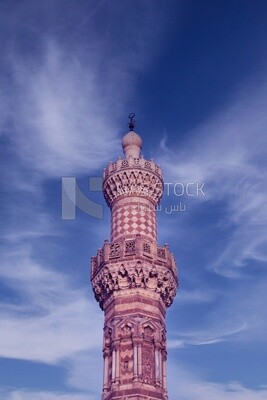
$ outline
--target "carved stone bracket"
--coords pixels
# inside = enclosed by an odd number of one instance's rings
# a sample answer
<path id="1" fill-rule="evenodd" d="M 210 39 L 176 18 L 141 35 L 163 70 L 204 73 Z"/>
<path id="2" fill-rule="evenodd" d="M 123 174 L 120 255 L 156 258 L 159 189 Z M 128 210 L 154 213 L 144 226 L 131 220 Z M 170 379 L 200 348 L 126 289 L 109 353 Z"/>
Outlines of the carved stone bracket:
<path id="1" fill-rule="evenodd" d="M 158 265 L 154 265 L 148 262 L 132 260 L 125 263 L 120 263 L 108 264 L 101 268 L 97 274 L 92 279 L 92 285 L 95 296 L 102 309 L 105 300 L 115 291 L 134 288 L 142 288 L 159 293 L 166 306 L 170 306 L 176 294 L 178 283 L 175 274 L 168 268 Z"/>
<path id="2" fill-rule="evenodd" d="M 122 169 L 118 171 L 116 169 L 114 172 L 107 176 L 103 183 L 103 191 L 105 199 L 108 205 L 112 206 L 114 200 L 121 196 L 127 195 L 134 196 L 145 197 L 149 199 L 152 203 L 156 205 L 159 201 L 162 196 L 163 192 L 163 182 L 162 177 L 151 168 L 150 170 L 148 167 L 145 169 Z"/>

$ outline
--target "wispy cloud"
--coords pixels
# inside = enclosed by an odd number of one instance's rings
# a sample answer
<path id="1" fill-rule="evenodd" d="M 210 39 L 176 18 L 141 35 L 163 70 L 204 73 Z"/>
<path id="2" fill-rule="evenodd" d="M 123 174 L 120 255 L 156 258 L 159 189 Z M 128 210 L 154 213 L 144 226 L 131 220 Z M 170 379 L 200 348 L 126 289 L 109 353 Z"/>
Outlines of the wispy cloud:
<path id="1" fill-rule="evenodd" d="M 109 107 L 111 98 L 103 94 L 104 83 L 98 83 L 97 72 L 92 65 L 88 65 L 78 58 L 70 57 L 67 49 L 63 49 L 52 39 L 44 45 L 43 63 L 35 65 L 32 61 L 28 64 L 22 64 L 19 60 L 13 59 L 12 64 L 14 75 L 15 104 L 12 116 L 14 125 L 13 134 L 17 152 L 24 162 L 46 176 L 57 176 L 83 172 L 97 168 L 114 153 L 118 144 L 116 140 L 117 130 L 113 120 L 113 130 L 109 126 Z"/>
<path id="2" fill-rule="evenodd" d="M 215 299 L 216 295 L 216 293 L 214 290 L 204 289 L 185 290 L 183 287 L 179 292 L 179 304 L 184 303 L 207 303 L 211 302 Z"/>
<path id="3" fill-rule="evenodd" d="M 220 383 L 204 380 L 180 367 L 176 365 L 170 365 L 169 370 L 169 390 L 170 400 L 182 399 L 183 400 L 226 400 L 262 400 L 266 399 L 267 393 L 267 387 L 261 387 L 254 389 L 247 388 L 238 382 L 234 382 Z"/>
<path id="4" fill-rule="evenodd" d="M 68 361 L 65 365 L 67 369 L 67 374 L 66 379 L 68 386 L 80 390 L 86 391 L 91 394 L 98 393 L 98 399 L 102 389 L 103 366 L 102 357 L 102 349 L 99 348 L 95 350 L 85 351 L 78 353 Z M 100 332 L 98 336 L 101 336 Z"/>
<path id="5" fill-rule="evenodd" d="M 246 328 L 246 323 L 233 330 L 229 330 L 221 328 L 216 331 L 211 328 L 205 332 L 201 331 L 201 330 L 190 332 L 185 333 L 179 332 L 176 339 L 172 339 L 168 340 L 168 347 L 171 349 L 178 348 L 182 348 L 188 346 L 198 346 L 214 344 L 227 341 L 229 340 L 237 334 L 245 330 Z"/>
<path id="6" fill-rule="evenodd" d="M 25 251 L 17 251 L 13 250 L 13 254 L 5 254 L 8 261 L 4 259 L 0 273 L 3 283 L 16 293 L 17 302 L 2 301 L 0 305 L 2 314 L 0 335 L 1 347 L 1 356 L 6 357 L 36 361 L 53 364 L 72 356 L 77 352 L 99 347 L 101 343 L 100 333 L 102 328 L 102 316 L 98 309 L 97 305 L 90 301 L 83 290 L 71 285 L 68 278 L 62 272 L 57 272 L 33 260 Z M 90 332 L 90 341 L 87 333 Z"/>
<path id="7" fill-rule="evenodd" d="M 223 202 L 224 208 L 224 213 L 218 225 L 231 227 L 232 233 L 220 254 L 209 267 L 219 274 L 234 278 L 243 273 L 241 268 L 249 264 L 251 260 L 266 262 L 267 258 L 266 248 L 267 236 L 265 227 L 267 219 L 266 192 L 266 158 L 267 138 L 265 132 L 267 123 L 266 110 L 266 81 L 261 87 L 251 88 L 246 88 L 223 109 L 216 115 L 188 134 L 189 139 L 187 143 L 174 151 L 169 149 L 164 141 L 161 144 L 161 152 L 160 161 L 169 178 L 181 182 L 205 182 L 205 195 L 196 199 L 203 201 Z M 191 209 L 198 205 L 195 197 Z"/>
<path id="8" fill-rule="evenodd" d="M 89 394 L 85 394 L 67 393 L 58 392 L 40 391 L 42 392 L 23 390 L 15 390 L 10 392 L 6 391 L 0 392 L 1 400 L 96 400 L 96 396 L 90 396 Z"/>
<path id="9" fill-rule="evenodd" d="M 246 343 L 248 346 L 252 343 L 258 343 L 259 346 L 265 346 L 266 341 L 267 319 L 266 300 L 267 302 L 267 280 L 259 278 L 252 281 L 248 280 L 243 282 L 239 287 L 235 287 L 224 291 L 223 290 L 217 291 L 217 296 L 210 300 L 210 309 L 203 308 L 203 303 L 188 302 L 184 303 L 191 306 L 190 311 L 194 316 L 197 312 L 202 312 L 202 320 L 197 319 L 195 323 L 193 318 L 188 326 L 183 327 L 178 321 L 176 323 L 172 322 L 171 329 L 169 329 L 169 337 L 168 346 L 171 348 L 179 348 L 203 345 L 213 345 L 217 343 L 224 342 Z M 178 294 L 176 305 L 174 310 L 175 314 L 179 314 L 179 310 L 182 310 L 183 302 L 180 307 Z"/>
<path id="10" fill-rule="evenodd" d="M 16 152 L 25 164 L 47 177 L 83 173 L 98 169 L 118 152 L 120 131 L 119 120 L 124 113 L 126 131 L 128 97 L 135 95 L 134 84 L 138 73 L 150 63 L 157 51 L 160 38 L 161 24 L 156 23 L 164 17 L 158 14 L 154 5 L 150 2 L 125 7 L 121 4 L 100 3 L 90 2 L 83 11 L 76 8 L 73 17 L 77 24 L 71 34 L 69 30 L 68 21 L 60 18 L 59 24 L 61 33 L 56 35 L 52 28 L 44 34 L 36 22 L 43 17 L 41 7 L 36 7 L 34 2 L 28 2 L 16 12 L 9 10 L 3 21 L 5 26 L 7 20 L 13 25 L 15 20 L 22 30 L 28 33 L 34 32 L 36 36 L 31 36 L 32 44 L 32 52 L 26 52 L 22 42 L 11 34 L 2 63 L 9 72 L 3 94 L 5 107 L 1 110 L 2 130 L 11 137 Z M 57 3 L 47 5 L 43 12 L 61 15 Z M 138 27 L 129 16 L 132 7 L 139 9 L 139 20 Z M 101 25 L 90 24 L 91 17 L 101 11 Z M 121 28 L 126 27 L 123 36 L 119 31 L 112 29 L 113 24 L 118 25 L 119 18 Z M 28 18 L 27 9 L 34 15 L 39 18 Z M 72 44 L 73 36 L 76 36 L 76 48 Z M 8 24 L 5 29 L 11 29 Z M 64 40 L 64 34 L 69 40 Z"/>

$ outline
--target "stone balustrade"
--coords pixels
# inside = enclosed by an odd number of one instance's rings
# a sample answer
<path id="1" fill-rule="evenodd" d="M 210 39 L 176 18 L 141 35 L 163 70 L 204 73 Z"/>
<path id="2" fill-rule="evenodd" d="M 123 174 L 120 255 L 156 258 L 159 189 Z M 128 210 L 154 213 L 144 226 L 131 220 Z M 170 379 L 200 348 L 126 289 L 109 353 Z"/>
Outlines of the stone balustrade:
<path id="1" fill-rule="evenodd" d="M 98 250 L 97 256 L 91 258 L 91 280 L 96 299 L 99 303 L 101 308 L 103 308 L 103 303 L 114 291 L 132 288 L 142 288 L 159 293 L 166 307 L 170 306 L 176 294 L 178 284 L 177 269 L 173 254 L 170 251 L 168 245 L 161 247 L 154 243 L 149 242 L 140 237 L 135 238 L 135 239 L 112 243 L 105 241 L 103 248 Z"/>
<path id="2" fill-rule="evenodd" d="M 128 260 L 132 256 L 146 260 L 154 264 L 164 265 L 168 268 L 173 270 L 177 277 L 177 269 L 173 254 L 171 253 L 167 244 L 162 247 L 138 237 L 130 240 L 121 241 L 110 243 L 106 240 L 103 247 L 97 251 L 97 255 L 91 258 L 91 277 L 93 278 L 95 275 L 103 265 L 110 262 L 114 262 L 118 259 L 121 261 Z"/>
<path id="3" fill-rule="evenodd" d="M 158 175 L 158 176 L 161 180 L 163 177 L 162 172 L 160 166 L 156 164 L 153 160 L 147 160 L 141 157 L 142 158 L 136 158 L 130 157 L 127 159 L 123 159 L 119 158 L 114 162 L 110 161 L 108 166 L 104 169 L 103 173 L 103 177 L 104 181 L 106 179 L 112 174 L 119 171 L 124 170 L 128 168 L 132 169 L 143 170 L 151 172 L 153 172 Z"/>

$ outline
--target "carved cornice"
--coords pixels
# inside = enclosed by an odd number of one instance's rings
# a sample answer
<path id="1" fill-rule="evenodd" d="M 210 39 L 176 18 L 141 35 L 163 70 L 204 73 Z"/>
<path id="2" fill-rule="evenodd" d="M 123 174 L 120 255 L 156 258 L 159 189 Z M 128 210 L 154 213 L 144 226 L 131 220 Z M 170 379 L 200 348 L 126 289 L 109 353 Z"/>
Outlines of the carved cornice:
<path id="1" fill-rule="evenodd" d="M 142 288 L 158 293 L 159 293 L 166 307 L 170 306 L 176 294 L 178 283 L 175 272 L 173 270 L 161 265 L 154 265 L 149 262 L 142 260 L 131 260 L 124 263 L 120 262 L 112 264 L 104 264 L 95 276 L 91 280 L 93 289 L 96 299 L 99 303 L 101 308 L 103 308 L 103 304 L 108 297 L 115 291 L 127 289 Z"/>
<path id="2" fill-rule="evenodd" d="M 162 196 L 163 192 L 163 181 L 161 169 L 152 161 L 148 161 L 144 159 L 135 159 L 130 157 L 129 159 L 119 160 L 114 163 L 110 163 L 108 167 L 104 171 L 103 191 L 105 199 L 109 207 L 111 207 L 114 200 L 121 196 L 136 196 L 148 198 L 152 203 L 156 205 Z"/>

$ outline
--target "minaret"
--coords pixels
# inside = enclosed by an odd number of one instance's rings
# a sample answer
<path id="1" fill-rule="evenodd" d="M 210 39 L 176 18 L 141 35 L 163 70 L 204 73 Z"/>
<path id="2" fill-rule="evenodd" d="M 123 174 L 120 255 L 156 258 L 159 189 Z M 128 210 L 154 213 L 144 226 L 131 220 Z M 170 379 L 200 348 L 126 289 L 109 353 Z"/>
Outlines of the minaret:
<path id="1" fill-rule="evenodd" d="M 121 140 L 125 158 L 110 163 L 104 171 L 103 182 L 103 192 L 106 201 L 111 210 L 111 241 L 106 240 L 103 246 L 91 260 L 91 281 L 95 297 L 105 315 L 103 346 L 104 370 L 102 400 L 167 400 L 166 367 L 166 333 L 165 320 L 166 308 L 170 306 L 176 293 L 178 285 L 177 269 L 174 258 L 167 245 L 161 247 L 157 242 L 156 207 L 163 195 L 163 179 L 160 167 L 151 160 L 145 160 L 140 153 L 142 146 L 142 139 L 134 130 L 134 113 L 130 114 L 129 131 Z"/>

